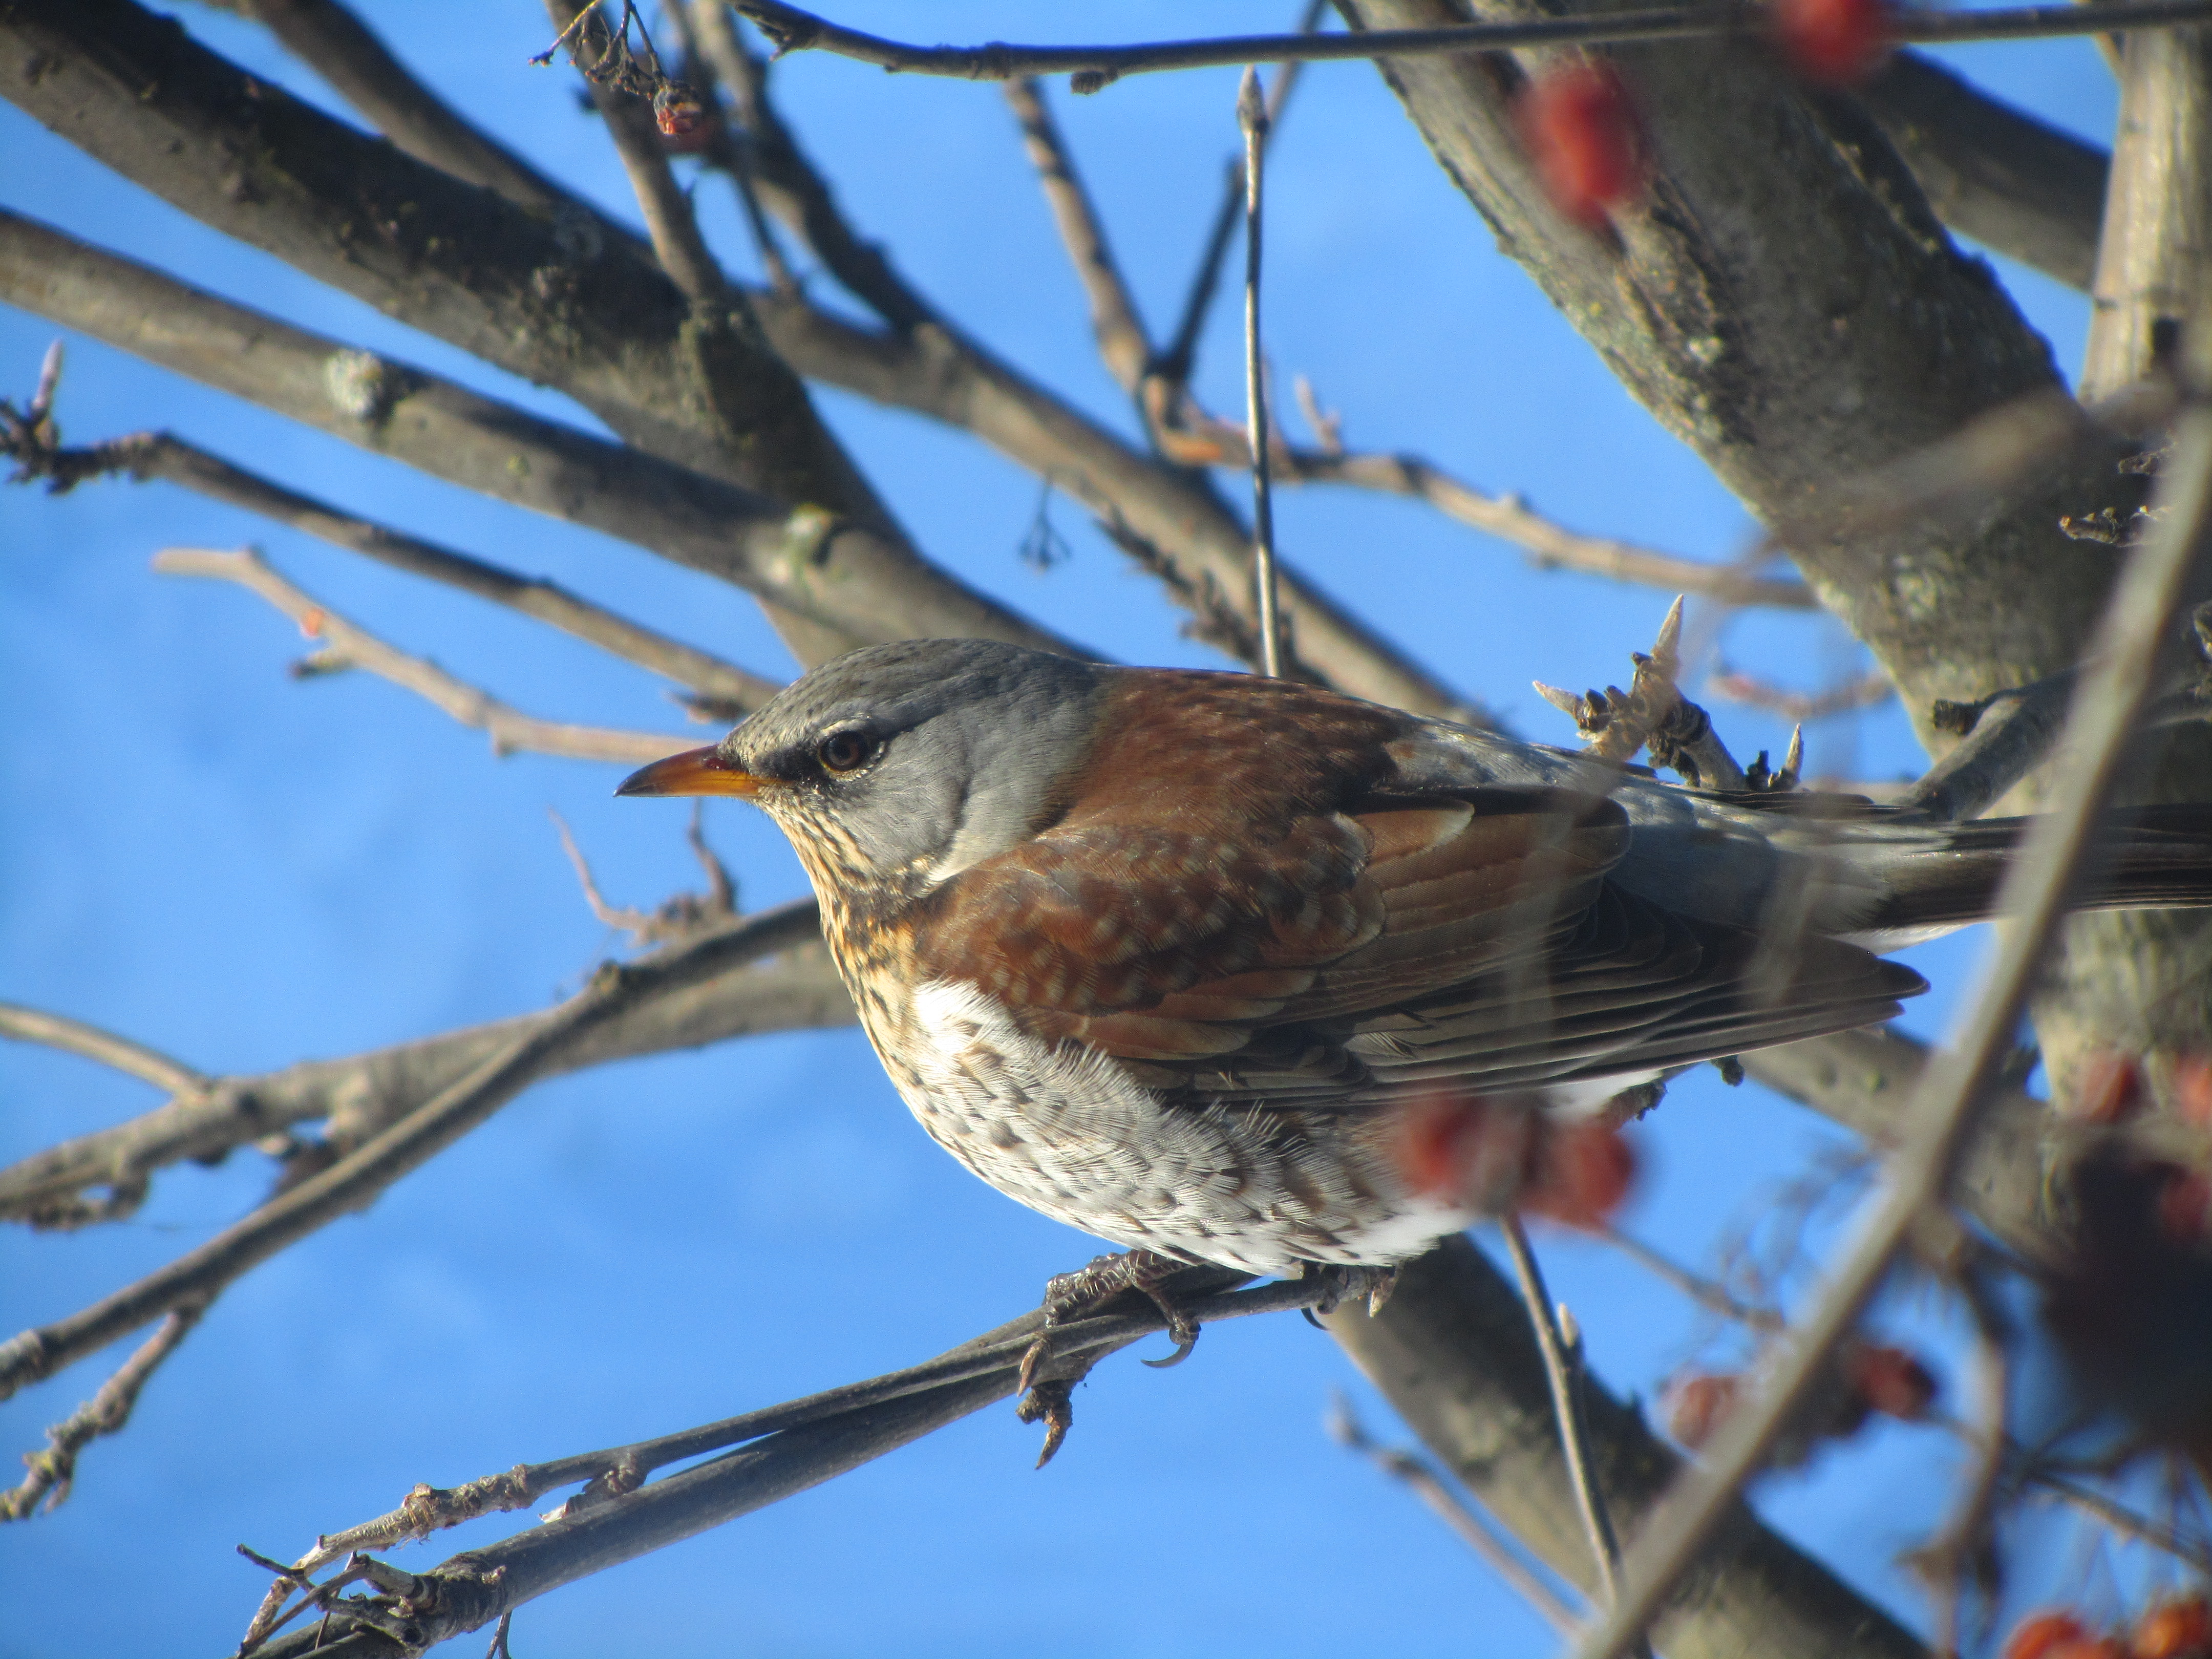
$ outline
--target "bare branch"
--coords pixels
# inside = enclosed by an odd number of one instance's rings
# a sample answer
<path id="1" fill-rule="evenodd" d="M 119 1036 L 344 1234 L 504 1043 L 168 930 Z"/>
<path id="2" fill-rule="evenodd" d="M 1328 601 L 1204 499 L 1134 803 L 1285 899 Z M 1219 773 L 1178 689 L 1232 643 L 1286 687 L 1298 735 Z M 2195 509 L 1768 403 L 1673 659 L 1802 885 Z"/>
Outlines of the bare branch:
<path id="1" fill-rule="evenodd" d="M 1588 45 L 1757 34 L 1767 27 L 1755 12 L 1728 7 L 1667 7 L 1592 17 L 1371 32 L 1344 35 L 1288 34 L 1235 36 L 1113 46 L 1034 46 L 995 42 L 981 47 L 916 46 L 848 29 L 775 0 L 734 0 L 738 9 L 777 43 L 780 51 L 821 50 L 892 70 L 982 81 L 1067 72 L 1076 93 L 1095 93 L 1125 74 L 1275 62 L 1404 58 L 1571 43 Z M 2112 28 L 2139 29 L 2198 21 L 2212 14 L 2203 0 L 2117 0 L 2088 16 L 2069 5 L 2029 6 L 1963 14 L 1899 6 L 1889 12 L 1884 32 L 1893 40 L 1925 43 L 2099 33 Z"/>
<path id="2" fill-rule="evenodd" d="M 1274 537 L 1261 322 L 1261 282 L 1263 246 L 1262 215 L 1267 112 L 1255 69 L 1248 66 L 1241 82 L 1237 116 L 1243 139 L 1246 248 L 1244 330 L 1247 437 L 1254 495 L 1252 577 L 1261 674 L 1280 678 L 1283 664 L 1283 625 L 1278 605 L 1279 580 Z"/>
<path id="3" fill-rule="evenodd" d="M 151 1319 L 189 1304 L 204 1305 L 241 1275 L 374 1195 L 466 1133 L 535 1081 L 561 1067 L 586 1035 L 648 999 L 682 988 L 788 945 L 814 923 L 811 905 L 741 919 L 633 964 L 605 964 L 586 988 L 551 1013 L 523 1027 L 465 1075 L 325 1170 L 283 1191 L 210 1240 L 91 1307 L 0 1344 L 0 1399 L 80 1359 Z"/>
<path id="4" fill-rule="evenodd" d="M 301 1122 L 327 1119 L 321 1146 L 341 1154 L 370 1139 L 556 1016 L 556 1011 L 530 1014 L 334 1060 L 307 1060 L 273 1073 L 216 1079 L 133 1120 L 60 1143 L 0 1171 L 0 1216 L 46 1226 L 70 1226 L 125 1215 L 142 1199 L 152 1172 L 186 1159 L 213 1160 Z M 696 986 L 679 986 L 647 994 L 549 1059 L 547 1075 L 766 1031 L 843 1026 L 855 1018 L 848 997 L 813 928 L 813 906 L 804 902 L 781 911 L 787 941 L 775 963 L 734 967 Z M 111 1188 L 108 1200 L 90 1205 L 77 1195 L 95 1185 Z"/>
<path id="5" fill-rule="evenodd" d="M 1656 551 L 1634 544 L 1571 532 L 1536 513 L 1518 495 L 1491 495 L 1478 491 L 1414 456 L 1383 454 L 1332 454 L 1325 451 L 1293 450 L 1285 465 L 1285 483 L 1339 483 L 1423 500 L 1455 520 L 1526 549 L 1537 568 L 1571 569 L 1714 599 L 1728 605 L 1818 609 L 1818 600 L 1802 581 L 1754 575 L 1737 564 L 1708 563 Z"/>
<path id="6" fill-rule="evenodd" d="M 635 764 L 662 757 L 693 744 L 689 738 L 544 720 L 526 715 L 420 658 L 401 652 L 313 599 L 283 577 L 255 551 L 170 548 L 155 554 L 152 568 L 161 574 L 203 577 L 234 582 L 255 592 L 298 623 L 303 634 L 319 642 L 316 652 L 293 665 L 295 678 L 307 678 L 361 668 L 418 694 L 458 721 L 488 732 L 496 755 L 526 750 L 580 759 Z"/>
<path id="7" fill-rule="evenodd" d="M 400 532 L 283 487 L 168 433 L 147 433 L 83 449 L 56 450 L 23 460 L 25 477 L 49 477 L 62 489 L 104 474 L 167 481 L 267 517 L 395 568 L 434 580 L 520 611 L 692 689 L 720 716 L 734 719 L 774 696 L 780 684 L 580 598 L 544 578 L 526 578 L 500 567 Z"/>
<path id="8" fill-rule="evenodd" d="M 1242 157 L 1230 162 L 1223 197 L 1193 276 L 1175 332 L 1151 369 L 1170 395 L 1189 380 L 1194 367 L 1199 339 L 1218 287 L 1221 266 L 1243 207 L 1246 191 Z M 1263 148 L 1272 143 L 1302 67 L 1296 60 L 1281 64 L 1267 92 Z M 1302 34 L 1316 32 L 1328 9 L 1328 0 L 1310 0 L 1299 25 Z"/>
<path id="9" fill-rule="evenodd" d="M 1795 693 L 1738 672 L 1723 670 L 1710 676 L 1705 683 L 1714 696 L 1727 701 L 1760 708 L 1801 725 L 1880 705 L 1896 696 L 1895 688 L 1886 674 L 1877 669 L 1817 693 Z"/>
<path id="10" fill-rule="evenodd" d="M 1578 1504 L 1601 1591 L 1601 1604 L 1610 1604 L 1617 1596 L 1620 1550 L 1604 1492 L 1597 1482 L 1583 1404 L 1579 1338 L 1564 1329 L 1571 1317 L 1564 1304 L 1553 1303 L 1519 1218 L 1508 1214 L 1500 1224 L 1544 1367 L 1564 1456 Z M 1641 1643 L 1636 1650 L 1649 1657 L 1649 1643 Z"/>
<path id="11" fill-rule="evenodd" d="M 931 567 L 909 565 L 902 574 L 877 562 L 878 544 L 850 523 L 813 505 L 788 508 L 746 489 L 538 417 L 406 363 L 361 351 L 185 285 L 162 274 L 0 210 L 0 296 L 159 364 L 458 484 L 610 534 L 731 582 L 837 632 L 852 646 L 925 634 L 1003 639 L 1048 650 L 1076 648 Z"/>
<path id="12" fill-rule="evenodd" d="M 1366 1458 L 1382 1472 L 1406 1485 L 1495 1571 L 1557 1630 L 1571 1630 L 1578 1615 L 1449 1485 L 1444 1476 L 1418 1455 L 1379 1445 L 1367 1433 L 1340 1391 L 1334 1391 L 1326 1425 L 1333 1439 Z"/>
<path id="13" fill-rule="evenodd" d="M 0 86 L 60 135 L 218 229 L 267 249 L 299 268 L 488 361 L 575 396 L 632 444 L 687 468 L 810 508 L 819 539 L 781 580 L 796 592 L 771 612 L 818 623 L 799 645 L 802 656 L 914 633 L 1013 638 L 1048 649 L 1070 648 L 923 560 L 816 414 L 798 378 L 729 307 L 699 314 L 627 234 L 580 202 L 550 218 L 507 204 L 365 136 L 276 88 L 264 85 L 130 0 L 27 0 L 0 21 Z M 859 629 L 840 611 L 880 605 L 883 613 Z"/>
<path id="14" fill-rule="evenodd" d="M 1921 184 L 1931 206 L 1950 228 L 2083 291 L 2092 284 L 2109 160 L 2100 150 L 1982 92 L 1925 55 L 1900 51 L 1855 92 Z"/>
<path id="15" fill-rule="evenodd" d="M 552 213 L 568 199 L 567 192 L 514 153 L 491 139 L 421 84 L 375 33 L 337 0 L 235 0 L 240 8 L 257 19 L 343 98 L 369 124 L 410 155 L 538 211 Z"/>
<path id="16" fill-rule="evenodd" d="M 1029 159 L 1037 173 L 1061 238 L 1088 299 L 1094 333 L 1105 366 L 1125 391 L 1134 394 L 1152 359 L 1151 343 L 1095 210 L 1037 81 L 1017 78 L 1006 83 L 1006 96 L 1021 127 Z"/>
<path id="17" fill-rule="evenodd" d="M 47 1448 L 23 1457 L 31 1472 L 14 1489 L 0 1493 L 0 1522 L 26 1519 L 41 1504 L 48 1514 L 66 1501 L 72 1489 L 77 1456 L 93 1439 L 118 1432 L 125 1426 L 144 1385 L 196 1325 L 204 1310 L 204 1304 L 185 1304 L 169 1313 L 158 1328 L 88 1401 L 59 1425 L 49 1430 Z"/>
<path id="18" fill-rule="evenodd" d="M 106 1065 L 175 1094 L 206 1089 L 210 1079 L 179 1061 L 125 1037 L 58 1014 L 9 1003 L 0 1003 L 0 1036 L 46 1045 Z"/>
<path id="19" fill-rule="evenodd" d="M 2179 426 L 2174 456 L 2160 482 L 2166 514 L 2124 571 L 2094 642 L 2066 732 L 2068 753 L 2052 785 L 2053 810 L 2036 821 L 2000 890 L 1996 910 L 2016 917 L 2005 949 L 1993 962 L 1954 1042 L 1932 1061 L 1907 1111 L 1902 1149 L 1887 1162 L 1884 1183 L 1813 1310 L 1780 1352 L 1757 1398 L 1729 1416 L 1698 1470 L 1680 1484 L 1639 1535 L 1627 1561 L 1623 1594 L 1577 1645 L 1577 1659 L 1610 1659 L 1641 1634 L 1819 1377 L 1834 1346 L 1849 1333 L 1913 1224 L 1944 1194 L 1974 1109 L 2006 1052 L 2115 779 L 2125 741 L 2151 691 L 2171 624 L 2193 573 L 2212 555 L 2212 409 L 2191 406 Z"/>
<path id="20" fill-rule="evenodd" d="M 350 1552 L 420 1538 L 479 1515 L 521 1507 L 559 1486 L 590 1482 L 545 1524 L 411 1577 L 422 1587 L 404 1611 L 418 1622 L 408 1644 L 416 1649 L 491 1622 L 501 1612 L 582 1577 L 791 1496 L 1012 1394 L 1042 1314 L 1032 1311 L 916 1367 L 650 1441 L 511 1469 L 447 1492 L 418 1486 L 398 1511 L 325 1537 L 286 1576 L 304 1576 Z M 1206 1322 L 1315 1305 L 1331 1290 L 1318 1276 L 1304 1280 L 1189 1297 L 1185 1305 Z M 1056 1328 L 1055 1353 L 1090 1364 L 1164 1327 L 1163 1316 L 1151 1310 L 1070 1322 Z M 248 1631 L 241 1650 L 286 1655 L 292 1647 L 258 1648 L 294 1586 L 276 1584 Z M 746 1440 L 756 1446 L 651 1484 L 640 1484 L 654 1468 Z M 1221 1269 L 1199 1269 L 1194 1281 L 1222 1283 Z M 386 1649 L 339 1646 L 324 1651 L 385 1652 Z M 908 1406 L 927 1413 L 906 1429 Z"/>
<path id="21" fill-rule="evenodd" d="M 1322 1318 L 1330 1330 L 1397 1412 L 1492 1517 L 1565 1582 L 1589 1588 L 1595 1578 L 1576 1498 L 1567 1474 L 1548 1385 L 1524 1304 L 1510 1280 L 1462 1236 L 1401 1268 L 1395 1290 L 1378 1314 L 1346 1306 Z M 1809 1654 L 1826 1659 L 1926 1659 L 1925 1650 L 1895 1620 L 1739 1505 L 1722 1540 L 1705 1556 L 1696 1585 L 1678 1590 L 1653 1638 L 1668 1659 L 1739 1659 L 1747 1653 Z M 1589 1380 L 1583 1396 L 1595 1464 L 1622 1530 L 1632 1537 L 1684 1462 L 1651 1429 L 1639 1407 Z"/>

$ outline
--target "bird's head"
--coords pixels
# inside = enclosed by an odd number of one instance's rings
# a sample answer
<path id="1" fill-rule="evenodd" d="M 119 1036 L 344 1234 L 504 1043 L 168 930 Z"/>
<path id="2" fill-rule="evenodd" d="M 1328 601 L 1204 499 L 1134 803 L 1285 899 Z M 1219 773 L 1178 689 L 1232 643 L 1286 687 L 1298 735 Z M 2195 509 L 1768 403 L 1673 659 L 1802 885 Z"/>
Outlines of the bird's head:
<path id="1" fill-rule="evenodd" d="M 1086 754 L 1095 733 L 1102 679 L 1095 670 L 1072 659 L 976 640 L 922 640 L 867 647 L 831 661 L 793 683 L 715 744 L 680 753 L 639 769 L 619 786 L 618 795 L 735 795 L 768 810 L 792 840 L 818 887 L 892 884 L 916 890 L 933 884 L 1035 833 L 1058 809 L 1058 787 Z"/>

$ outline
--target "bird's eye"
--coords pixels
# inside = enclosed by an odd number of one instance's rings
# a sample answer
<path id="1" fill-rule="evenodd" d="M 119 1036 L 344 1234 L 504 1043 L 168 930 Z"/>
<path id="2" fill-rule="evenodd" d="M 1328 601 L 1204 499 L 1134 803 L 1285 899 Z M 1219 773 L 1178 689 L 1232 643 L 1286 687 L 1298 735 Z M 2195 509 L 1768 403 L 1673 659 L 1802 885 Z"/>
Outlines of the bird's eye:
<path id="1" fill-rule="evenodd" d="M 822 741 L 817 750 L 817 758 L 826 771 L 834 774 L 848 774 L 857 770 L 874 757 L 881 745 L 863 732 L 848 731 L 834 733 Z"/>

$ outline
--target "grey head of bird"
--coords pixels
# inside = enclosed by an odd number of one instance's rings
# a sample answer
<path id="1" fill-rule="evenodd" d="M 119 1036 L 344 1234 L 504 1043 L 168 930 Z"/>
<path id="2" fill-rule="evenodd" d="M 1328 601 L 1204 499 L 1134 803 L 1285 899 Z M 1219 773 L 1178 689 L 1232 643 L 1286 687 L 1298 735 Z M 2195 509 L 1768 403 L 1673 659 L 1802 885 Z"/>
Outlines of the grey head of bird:
<path id="1" fill-rule="evenodd" d="M 775 817 L 820 884 L 927 887 L 1012 846 L 1038 829 L 1055 808 L 1055 787 L 1086 751 L 1095 733 L 1102 677 L 1076 659 L 981 640 L 920 640 L 865 647 L 816 668 L 777 694 L 716 744 L 678 754 L 639 769 L 617 788 L 622 795 L 730 795 L 750 800 Z"/>

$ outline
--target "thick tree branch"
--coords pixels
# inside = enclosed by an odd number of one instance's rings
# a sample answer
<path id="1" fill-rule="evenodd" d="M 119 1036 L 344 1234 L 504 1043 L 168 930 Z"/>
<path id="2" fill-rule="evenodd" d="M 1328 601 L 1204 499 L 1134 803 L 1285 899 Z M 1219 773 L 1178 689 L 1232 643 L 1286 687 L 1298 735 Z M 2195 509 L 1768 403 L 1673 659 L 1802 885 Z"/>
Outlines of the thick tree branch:
<path id="1" fill-rule="evenodd" d="M 2109 160 L 2103 152 L 1985 94 L 1924 55 L 1900 51 L 1856 92 L 1917 179 L 1935 212 L 1953 229 L 2082 291 L 2091 287 Z"/>
<path id="2" fill-rule="evenodd" d="M 320 76 L 374 127 L 412 156 L 538 211 L 552 215 L 568 200 L 568 193 L 512 151 L 496 143 L 422 86 L 375 33 L 337 0 L 215 0 L 256 18 Z"/>
<path id="3" fill-rule="evenodd" d="M 0 21 L 0 84 L 32 114 L 101 161 L 209 223 L 497 365 L 569 392 L 631 442 L 662 458 L 789 502 L 814 504 L 832 525 L 806 575 L 819 588 L 872 604 L 896 592 L 915 600 L 884 638 L 919 632 L 1018 638 L 1048 647 L 1060 645 L 922 560 L 816 416 L 800 383 L 757 335 L 741 309 L 720 307 L 697 314 L 629 236 L 579 204 L 549 221 L 368 138 L 275 88 L 261 85 L 130 0 L 19 0 Z"/>
<path id="4" fill-rule="evenodd" d="M 1346 1305 L 1323 1322 L 1390 1403 L 1487 1511 L 1563 1579 L 1590 1592 L 1595 1576 L 1577 1505 L 1561 1453 L 1549 1389 L 1523 1304 L 1510 1284 L 1465 1237 L 1455 1237 L 1401 1270 L 1395 1292 L 1377 1314 Z M 1893 1618 L 1852 1592 L 1826 1566 L 1767 1528 L 1740 1504 L 1702 1562 L 1696 1582 L 1680 1587 L 1651 1633 L 1667 1659 L 1741 1659 L 1745 1654 L 1790 1654 L 1796 1659 L 1924 1659 L 1924 1650 Z M 1684 1462 L 1649 1428 L 1640 1410 L 1590 1380 L 1584 1388 L 1585 1407 L 1599 1477 L 1623 1533 L 1632 1537 Z"/>
<path id="5" fill-rule="evenodd" d="M 524 751 L 626 764 L 641 764 L 693 745 L 687 738 L 554 722 L 528 716 L 422 659 L 404 653 L 326 607 L 283 578 L 255 551 L 173 548 L 156 553 L 152 568 L 159 573 L 232 581 L 255 592 L 296 623 L 318 649 L 293 667 L 297 678 L 361 668 L 417 694 L 462 724 L 481 728 L 490 736 L 495 755 Z"/>
<path id="6" fill-rule="evenodd" d="M 887 569 L 854 552 L 856 530 L 815 505 L 790 509 L 751 491 L 536 416 L 403 362 L 356 349 L 184 284 L 169 276 L 0 209 L 0 297 L 150 361 L 458 484 L 614 536 L 731 582 L 839 633 L 854 646 L 922 634 L 999 638 L 1048 649 L 1075 648 L 926 567 Z"/>

